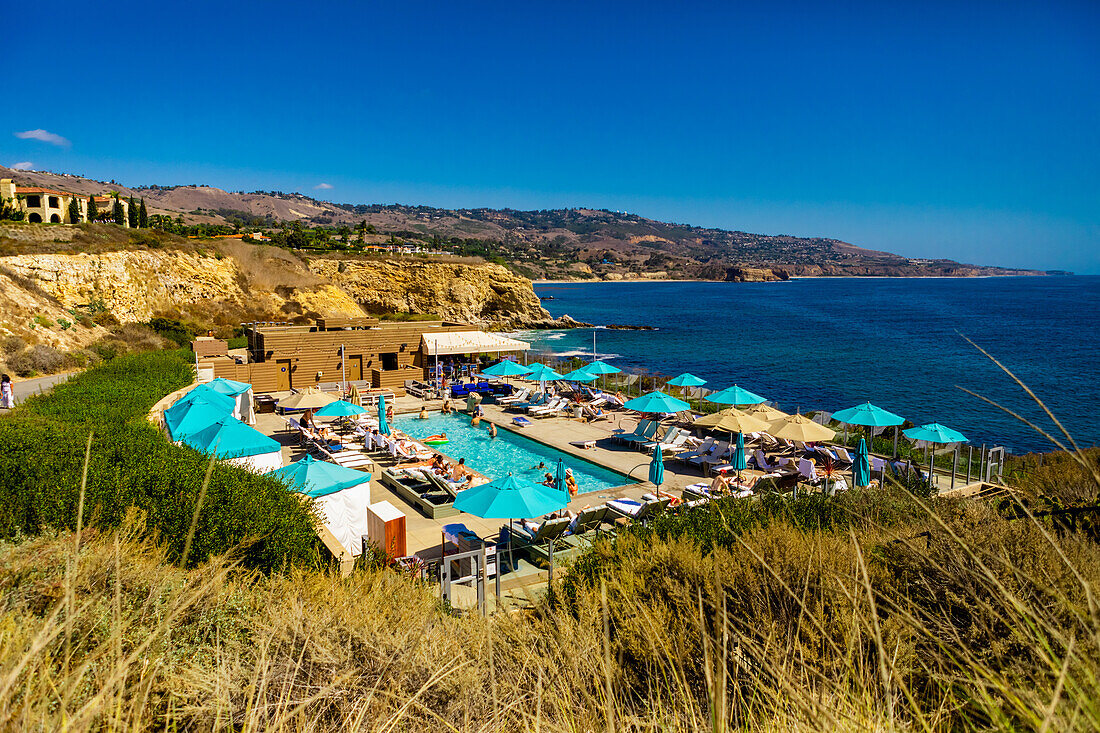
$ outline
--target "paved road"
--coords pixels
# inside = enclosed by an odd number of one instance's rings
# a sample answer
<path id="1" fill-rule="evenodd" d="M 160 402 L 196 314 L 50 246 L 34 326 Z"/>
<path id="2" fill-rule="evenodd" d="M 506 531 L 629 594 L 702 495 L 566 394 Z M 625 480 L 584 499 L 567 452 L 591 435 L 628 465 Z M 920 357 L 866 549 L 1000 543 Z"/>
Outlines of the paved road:
<path id="1" fill-rule="evenodd" d="M 20 381 L 13 384 L 14 395 L 16 404 L 20 403 L 28 397 L 41 392 L 47 391 L 53 386 L 70 378 L 76 372 L 53 375 Z"/>

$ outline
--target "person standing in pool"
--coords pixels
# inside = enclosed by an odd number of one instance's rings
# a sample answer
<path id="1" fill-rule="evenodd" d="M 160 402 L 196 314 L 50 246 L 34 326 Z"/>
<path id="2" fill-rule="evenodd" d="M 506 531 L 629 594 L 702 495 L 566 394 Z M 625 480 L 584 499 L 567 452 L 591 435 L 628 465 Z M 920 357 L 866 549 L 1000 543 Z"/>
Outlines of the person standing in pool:
<path id="1" fill-rule="evenodd" d="M 495 423 L 489 423 L 489 434 L 491 438 L 497 438 L 497 429 Z"/>
<path id="2" fill-rule="evenodd" d="M 565 481 L 567 490 L 571 499 L 575 498 L 578 493 L 578 486 L 574 477 L 572 469 L 568 468 L 567 467 Z"/>
<path id="3" fill-rule="evenodd" d="M 428 412 L 426 406 L 422 406 L 422 407 L 418 415 L 418 419 L 424 420 L 429 418 Z"/>

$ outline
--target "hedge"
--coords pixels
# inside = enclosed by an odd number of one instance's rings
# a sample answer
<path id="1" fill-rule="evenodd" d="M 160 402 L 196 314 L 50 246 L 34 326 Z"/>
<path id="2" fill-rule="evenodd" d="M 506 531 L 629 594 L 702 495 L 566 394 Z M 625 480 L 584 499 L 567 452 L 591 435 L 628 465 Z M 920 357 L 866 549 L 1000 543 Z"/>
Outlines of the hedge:
<path id="1" fill-rule="evenodd" d="M 210 459 L 193 449 L 175 446 L 144 418 L 159 398 L 192 382 L 192 371 L 184 352 L 148 352 L 116 358 L 55 387 L 51 393 L 31 399 L 0 422 L 0 537 L 12 538 L 22 534 L 37 534 L 47 528 L 75 528 L 86 442 L 92 433 L 84 516 L 85 527 L 108 528 L 119 526 L 133 507 L 144 513 L 146 530 L 166 544 L 171 558 L 180 559 Z M 277 482 L 217 461 L 214 466 L 187 561 L 191 566 L 215 555 L 238 549 L 242 565 L 265 571 L 316 562 L 317 556 L 311 509 Z"/>

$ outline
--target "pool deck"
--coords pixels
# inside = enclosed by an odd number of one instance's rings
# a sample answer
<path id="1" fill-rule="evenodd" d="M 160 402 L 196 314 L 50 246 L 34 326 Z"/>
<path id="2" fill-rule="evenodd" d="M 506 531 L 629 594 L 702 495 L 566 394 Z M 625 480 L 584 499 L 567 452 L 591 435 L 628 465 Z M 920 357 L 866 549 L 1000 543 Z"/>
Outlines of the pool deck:
<path id="1" fill-rule="evenodd" d="M 579 494 L 568 506 L 573 511 L 614 498 L 638 498 L 655 488 L 646 480 L 650 455 L 610 442 L 612 431 L 619 427 L 633 429 L 638 419 L 632 413 L 613 413 L 610 420 L 590 424 L 567 417 L 532 419 L 530 427 L 519 429 L 511 425 L 512 414 L 495 405 L 483 405 L 484 419 L 496 424 L 500 430 L 510 430 L 572 455 L 639 480 L 610 490 Z M 434 520 L 421 514 L 373 476 L 371 482 L 371 502 L 387 501 L 406 514 L 406 539 L 408 552 L 426 557 L 439 557 L 441 542 L 442 525 L 460 522 L 482 537 L 495 535 L 508 521 L 483 519 L 466 513 L 440 520 Z M 274 414 L 257 415 L 256 428 L 282 443 L 284 465 L 299 460 L 307 453 L 297 445 L 297 437 L 288 431 L 282 417 Z M 662 487 L 677 495 L 684 486 L 704 480 L 698 469 L 666 459 L 666 480 Z M 403 420 L 411 419 L 424 405 L 430 410 L 439 409 L 440 403 L 409 396 L 396 399 L 396 425 L 399 430 Z M 387 457 L 381 457 L 373 453 L 378 470 L 393 464 Z M 585 450 L 572 445 L 572 441 L 596 441 L 596 447 Z"/>

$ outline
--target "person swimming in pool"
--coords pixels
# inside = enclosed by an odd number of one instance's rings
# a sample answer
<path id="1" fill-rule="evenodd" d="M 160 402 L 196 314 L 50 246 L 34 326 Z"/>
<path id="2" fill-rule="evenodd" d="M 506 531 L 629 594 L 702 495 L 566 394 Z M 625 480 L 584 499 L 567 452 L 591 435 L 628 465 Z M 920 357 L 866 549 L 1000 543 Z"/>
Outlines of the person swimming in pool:
<path id="1" fill-rule="evenodd" d="M 532 467 L 532 470 L 544 470 L 546 467 L 545 462 L 541 461 L 537 465 Z"/>

